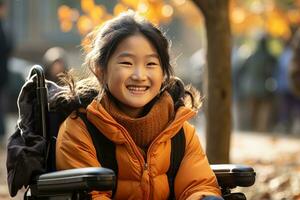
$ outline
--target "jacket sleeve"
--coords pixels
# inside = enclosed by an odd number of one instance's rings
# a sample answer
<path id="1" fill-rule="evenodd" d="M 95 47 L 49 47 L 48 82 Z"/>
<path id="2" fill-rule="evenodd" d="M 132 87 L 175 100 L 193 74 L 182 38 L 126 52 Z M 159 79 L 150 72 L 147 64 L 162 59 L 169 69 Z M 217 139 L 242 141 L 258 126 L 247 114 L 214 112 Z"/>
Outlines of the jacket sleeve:
<path id="1" fill-rule="evenodd" d="M 61 170 L 74 168 L 95 167 L 99 167 L 101 166 L 97 159 L 97 155 L 91 137 L 88 132 L 83 122 L 80 118 L 74 118 L 69 116 L 61 125 L 59 131 L 56 144 L 56 166 L 57 170 Z M 106 200 L 110 199 L 111 192 L 101 192 L 93 191 L 92 196 L 93 200 Z"/>
<path id="2" fill-rule="evenodd" d="M 216 177 L 209 165 L 207 158 L 202 148 L 194 127 L 187 122 L 183 126 L 184 130 L 186 139 L 186 145 L 185 154 L 178 171 L 175 180 L 174 188 L 175 190 L 176 199 L 198 200 L 210 195 L 213 196 L 220 196 L 221 194 L 217 181 Z"/>

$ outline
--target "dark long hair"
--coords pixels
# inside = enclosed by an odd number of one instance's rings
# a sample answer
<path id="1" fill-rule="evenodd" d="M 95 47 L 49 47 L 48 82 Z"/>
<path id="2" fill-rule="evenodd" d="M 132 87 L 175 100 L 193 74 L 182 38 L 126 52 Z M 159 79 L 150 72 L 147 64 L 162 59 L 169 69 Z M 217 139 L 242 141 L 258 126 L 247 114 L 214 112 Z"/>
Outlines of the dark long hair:
<path id="1" fill-rule="evenodd" d="M 85 60 L 83 64 L 84 69 L 88 70 L 93 73 L 88 73 L 88 77 L 80 81 L 74 81 L 72 76 L 69 75 L 62 78 L 70 88 L 69 96 L 71 95 L 68 102 L 73 102 L 67 107 L 70 109 L 75 109 L 79 107 L 84 107 L 87 105 L 80 105 L 76 99 L 84 97 L 82 102 L 89 103 L 94 98 L 96 93 L 98 93 L 100 98 L 105 91 L 105 87 L 102 87 L 103 83 L 103 77 L 97 77 L 98 81 L 95 79 L 96 69 L 106 70 L 110 58 L 116 49 L 119 43 L 128 37 L 137 34 L 141 34 L 149 40 L 155 48 L 158 53 L 165 79 L 162 88 L 169 91 L 177 84 L 173 84 L 178 80 L 174 78 L 174 73 L 173 68 L 170 63 L 169 46 L 168 40 L 158 28 L 143 18 L 133 11 L 127 11 L 108 21 L 104 24 L 87 35 L 83 41 L 83 48 L 85 51 Z M 193 95 L 197 93 L 193 92 L 192 93 L 188 93 L 194 103 L 192 107 L 196 108 L 200 107 L 200 103 L 196 103 L 199 95 Z M 63 95 L 59 99 L 66 99 Z M 177 99 L 179 100 L 183 100 L 182 96 Z M 185 92 L 183 91 L 180 93 L 185 94 Z M 92 79 L 91 75 L 94 76 Z"/>
<path id="2" fill-rule="evenodd" d="M 166 77 L 167 82 L 173 74 L 173 69 L 170 63 L 169 48 L 169 43 L 167 39 L 160 30 L 148 21 L 141 17 L 133 11 L 128 11 L 120 14 L 119 16 L 108 21 L 100 28 L 96 29 L 87 36 L 85 41 L 89 41 L 89 44 L 84 44 L 84 48 L 89 50 L 88 51 L 85 58 L 84 66 L 94 71 L 97 66 L 105 70 L 107 66 L 109 59 L 116 49 L 119 43 L 128 37 L 137 34 L 141 34 L 147 38 L 150 41 L 157 51 L 161 64 L 163 72 Z"/>

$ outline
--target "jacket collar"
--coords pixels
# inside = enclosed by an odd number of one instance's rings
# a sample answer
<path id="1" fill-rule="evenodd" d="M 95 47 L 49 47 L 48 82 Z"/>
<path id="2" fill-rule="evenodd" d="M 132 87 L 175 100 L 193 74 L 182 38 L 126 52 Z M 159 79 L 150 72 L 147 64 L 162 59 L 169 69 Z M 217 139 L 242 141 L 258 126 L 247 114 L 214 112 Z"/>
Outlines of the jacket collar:
<path id="1" fill-rule="evenodd" d="M 114 119 L 104 108 L 97 100 L 93 100 L 91 104 L 87 108 L 87 117 L 105 136 L 117 144 L 125 143 L 127 141 L 124 133 L 128 131 Z M 196 115 L 196 112 L 191 109 L 181 106 L 176 112 L 174 120 L 172 121 L 166 129 L 161 132 L 155 141 L 158 142 L 163 142 L 169 139 L 175 135 L 180 129 L 183 126 L 184 122 Z"/>

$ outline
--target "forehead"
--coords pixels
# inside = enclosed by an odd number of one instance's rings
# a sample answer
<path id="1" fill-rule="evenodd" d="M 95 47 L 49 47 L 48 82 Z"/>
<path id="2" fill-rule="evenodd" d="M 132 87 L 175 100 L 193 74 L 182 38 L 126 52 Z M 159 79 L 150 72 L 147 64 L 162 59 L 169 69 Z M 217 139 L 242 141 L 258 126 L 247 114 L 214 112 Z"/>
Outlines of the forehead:
<path id="1" fill-rule="evenodd" d="M 158 57 L 158 55 L 155 47 L 154 46 L 144 35 L 140 34 L 136 34 L 128 37 L 122 40 L 118 45 L 114 53 L 113 52 L 113 57 L 125 56 L 132 55 L 132 54 L 136 56 L 147 56 L 151 55 L 155 57 Z"/>

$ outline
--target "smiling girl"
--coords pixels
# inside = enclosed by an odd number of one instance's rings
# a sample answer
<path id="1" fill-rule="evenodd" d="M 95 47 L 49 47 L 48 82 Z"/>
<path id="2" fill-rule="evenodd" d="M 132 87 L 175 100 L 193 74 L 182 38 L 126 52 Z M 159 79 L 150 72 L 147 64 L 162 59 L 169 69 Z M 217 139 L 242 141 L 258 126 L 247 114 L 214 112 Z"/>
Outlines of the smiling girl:
<path id="1" fill-rule="evenodd" d="M 62 124 L 59 131 L 56 147 L 56 165 L 58 170 L 73 168 L 103 166 L 97 156 L 106 152 L 98 152 L 93 140 L 83 120 L 77 114 L 84 113 L 89 121 L 107 138 L 115 145 L 115 157 L 118 167 L 115 171 L 117 175 L 117 187 L 113 199 L 149 199 L 153 200 L 174 199 L 221 199 L 219 187 L 215 176 L 211 169 L 206 156 L 202 149 L 194 127 L 186 121 L 194 117 L 201 104 L 197 92 L 190 88 L 185 88 L 181 81 L 174 77 L 169 55 L 169 45 L 167 40 L 158 28 L 130 10 L 107 22 L 99 29 L 94 32 L 84 65 L 91 70 L 100 84 L 93 84 L 92 78 L 76 83 L 79 89 L 72 91 L 73 97 L 92 95 L 91 89 L 99 94 L 83 109 L 79 109 L 71 114 Z M 167 172 L 170 167 L 171 140 L 183 127 L 185 142 L 184 154 L 172 186 L 168 181 Z M 112 199 L 112 192 L 92 192 L 93 199 Z M 80 90 L 85 95 L 79 94 Z"/>

